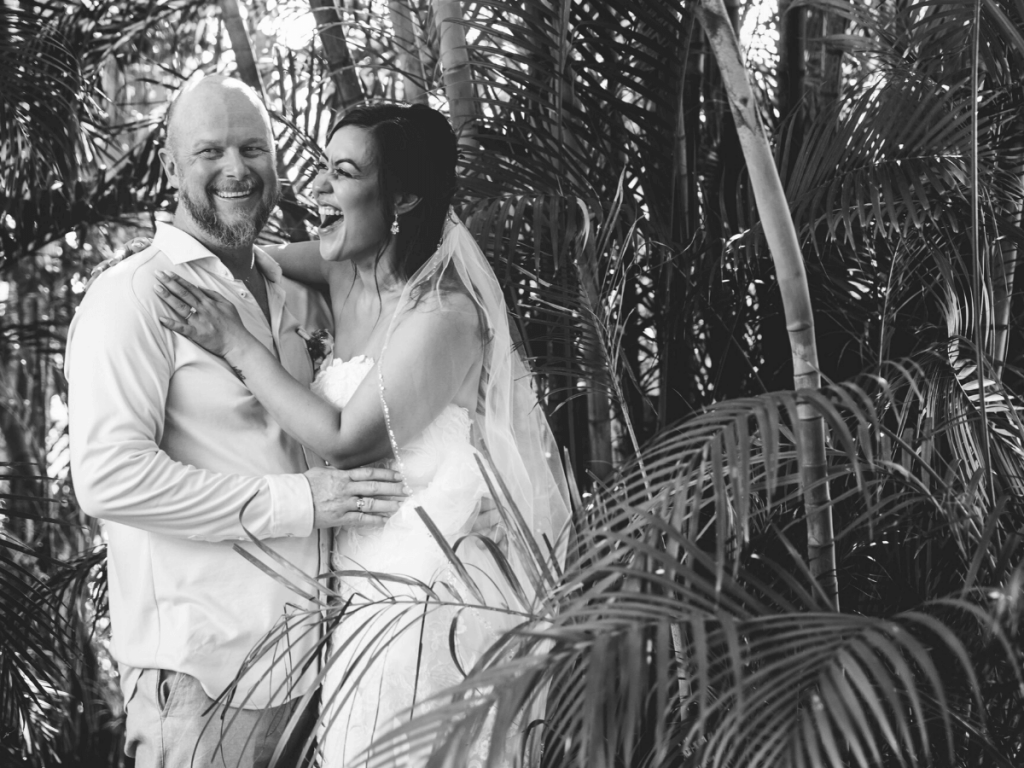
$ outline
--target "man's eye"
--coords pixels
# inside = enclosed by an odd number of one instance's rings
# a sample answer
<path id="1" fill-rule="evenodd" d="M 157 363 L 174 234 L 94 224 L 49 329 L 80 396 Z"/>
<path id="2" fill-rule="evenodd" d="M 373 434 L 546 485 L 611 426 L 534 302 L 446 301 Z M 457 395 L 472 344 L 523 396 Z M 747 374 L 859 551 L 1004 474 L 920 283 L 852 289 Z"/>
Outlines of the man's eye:
<path id="1" fill-rule="evenodd" d="M 205 157 L 209 157 L 216 156 L 220 152 L 215 148 L 207 148 L 200 150 L 199 154 Z"/>
<path id="2" fill-rule="evenodd" d="M 262 147 L 257 147 L 244 147 L 242 151 L 248 154 L 255 155 L 264 153 L 268 150 Z"/>

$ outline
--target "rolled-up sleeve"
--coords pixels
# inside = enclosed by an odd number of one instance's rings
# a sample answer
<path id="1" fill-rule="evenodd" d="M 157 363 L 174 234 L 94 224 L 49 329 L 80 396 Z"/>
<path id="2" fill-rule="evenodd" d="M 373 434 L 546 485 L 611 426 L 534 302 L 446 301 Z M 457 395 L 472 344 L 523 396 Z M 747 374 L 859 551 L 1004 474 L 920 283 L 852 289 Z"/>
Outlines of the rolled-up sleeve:
<path id="1" fill-rule="evenodd" d="M 313 521 L 312 495 L 308 482 L 301 474 L 253 475 L 214 472 L 175 460 L 160 447 L 165 427 L 165 406 L 175 366 L 175 339 L 161 326 L 151 310 L 140 303 L 123 271 L 97 281 L 81 304 L 69 332 L 65 368 L 69 389 L 69 425 L 72 475 L 77 497 L 85 514 L 156 533 L 204 541 L 247 539 L 247 532 L 258 539 L 310 535 Z"/>

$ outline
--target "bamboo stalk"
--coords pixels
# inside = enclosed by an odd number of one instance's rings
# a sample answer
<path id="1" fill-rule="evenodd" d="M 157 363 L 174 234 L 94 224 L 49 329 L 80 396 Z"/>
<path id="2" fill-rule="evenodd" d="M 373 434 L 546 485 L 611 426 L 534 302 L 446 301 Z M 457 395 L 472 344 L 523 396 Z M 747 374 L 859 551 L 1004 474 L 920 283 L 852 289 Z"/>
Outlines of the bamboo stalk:
<path id="1" fill-rule="evenodd" d="M 780 94 L 780 113 L 784 119 L 797 109 L 803 99 L 807 69 L 805 62 L 806 42 L 807 9 L 801 6 L 792 7 L 792 0 L 780 4 L 778 81 Z"/>
<path id="2" fill-rule="evenodd" d="M 720 69 L 749 174 L 757 208 L 773 260 L 781 291 L 794 368 L 795 389 L 819 389 L 821 382 L 816 347 L 813 315 L 807 278 L 796 232 L 769 144 L 758 117 L 754 97 L 736 37 L 722 0 L 701 0 L 694 10 L 704 28 Z M 834 538 L 825 449 L 825 426 L 822 416 L 802 399 L 798 404 L 797 438 L 801 449 L 801 480 L 807 515 L 808 556 L 811 572 L 838 608 L 838 587 L 836 575 Z"/>
<path id="3" fill-rule="evenodd" d="M 310 0 L 310 5 L 324 49 L 333 82 L 339 98 L 338 109 L 343 109 L 364 100 L 365 95 L 346 41 L 340 18 L 332 0 Z"/>
<path id="4" fill-rule="evenodd" d="M 600 481 L 606 480 L 614 469 L 612 446 L 611 400 L 607 388 L 593 381 L 588 384 L 586 398 L 590 456 L 588 469 Z M 596 311 L 602 306 L 594 262 L 597 255 L 584 245 L 575 260 L 583 290 L 591 307 Z M 594 368 L 608 371 L 613 381 L 615 376 L 612 364 L 602 344 L 594 340 L 585 344 L 583 354 L 588 364 Z"/>
<path id="5" fill-rule="evenodd" d="M 476 115 L 473 83 L 461 7 L 459 0 L 433 0 L 434 17 L 438 30 L 440 59 L 452 123 L 461 145 L 472 148 L 476 148 L 475 127 Z"/>
<path id="6" fill-rule="evenodd" d="M 257 66 L 250 38 L 244 21 L 241 17 L 237 0 L 219 0 L 222 19 L 228 32 L 235 58 L 239 78 L 258 93 L 263 101 L 267 103 L 267 96 L 263 81 Z M 283 217 L 283 227 L 290 241 L 305 241 L 310 238 L 303 222 L 304 209 L 298 201 L 283 163 L 282 157 L 278 154 L 276 167 L 278 176 L 282 181 L 279 204 Z"/>
<path id="7" fill-rule="evenodd" d="M 994 250 L 996 255 L 991 269 L 994 299 L 994 319 L 993 364 L 995 378 L 1000 379 L 1005 363 L 1008 348 L 1010 315 L 1014 285 L 1014 275 L 1017 263 L 1018 249 L 1016 240 L 1004 238 Z M 1003 211 L 1015 226 L 1020 226 L 1022 214 L 1022 200 L 1018 198 Z M 1024 184 L 1024 164 L 1018 164 L 1014 171 L 1023 186 Z M 1015 148 L 1019 154 L 1021 148 Z"/>
<path id="8" fill-rule="evenodd" d="M 820 95 L 822 108 L 831 109 L 837 104 L 842 94 L 843 81 L 842 74 L 843 49 L 827 40 L 824 44 L 824 65 Z M 845 33 L 847 28 L 847 19 L 839 14 L 834 12 L 822 11 L 826 18 L 826 35 L 831 38 Z"/>
<path id="9" fill-rule="evenodd" d="M 266 95 L 256 63 L 250 39 L 244 21 L 241 17 L 237 0 L 219 0 L 219 5 L 224 23 L 231 43 L 239 76 L 240 79 L 259 93 L 262 99 L 266 101 Z"/>
<path id="10" fill-rule="evenodd" d="M 398 53 L 398 67 L 402 73 L 404 102 L 427 104 L 427 95 L 424 87 L 425 81 L 422 64 L 417 50 L 414 17 L 414 10 L 406 0 L 389 0 L 388 6 Z"/>

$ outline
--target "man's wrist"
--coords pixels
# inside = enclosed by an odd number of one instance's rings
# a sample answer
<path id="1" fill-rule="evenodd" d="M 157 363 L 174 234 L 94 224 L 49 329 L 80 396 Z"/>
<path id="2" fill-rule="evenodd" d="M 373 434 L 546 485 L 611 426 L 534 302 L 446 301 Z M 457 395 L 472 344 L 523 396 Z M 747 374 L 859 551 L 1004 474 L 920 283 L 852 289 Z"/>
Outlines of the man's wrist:
<path id="1" fill-rule="evenodd" d="M 271 537 L 306 537 L 312 533 L 314 521 L 314 492 L 309 479 L 302 474 L 265 475 L 270 492 L 270 501 L 273 529 Z"/>

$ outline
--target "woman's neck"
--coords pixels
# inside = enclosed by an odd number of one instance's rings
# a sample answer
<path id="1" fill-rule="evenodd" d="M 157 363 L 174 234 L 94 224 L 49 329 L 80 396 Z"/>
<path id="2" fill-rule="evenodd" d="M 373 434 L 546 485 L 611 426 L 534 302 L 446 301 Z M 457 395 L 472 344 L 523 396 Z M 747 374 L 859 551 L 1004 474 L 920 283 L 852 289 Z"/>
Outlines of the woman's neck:
<path id="1" fill-rule="evenodd" d="M 378 260 L 376 254 L 371 255 L 352 261 L 355 272 L 354 287 L 357 286 L 374 294 L 379 293 L 383 295 L 401 288 L 404 282 L 393 272 L 394 255 L 393 257 L 394 243 L 391 243 Z"/>

